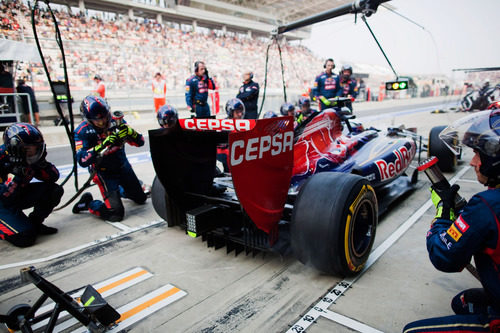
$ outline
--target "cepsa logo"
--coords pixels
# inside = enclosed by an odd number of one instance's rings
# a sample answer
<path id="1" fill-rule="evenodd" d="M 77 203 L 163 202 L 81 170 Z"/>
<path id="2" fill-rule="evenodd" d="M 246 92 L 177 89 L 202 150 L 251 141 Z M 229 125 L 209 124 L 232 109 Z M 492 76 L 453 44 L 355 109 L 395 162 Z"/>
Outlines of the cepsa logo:
<path id="1" fill-rule="evenodd" d="M 250 138 L 243 140 L 238 140 L 233 142 L 230 148 L 230 165 L 235 166 L 240 164 L 244 161 L 250 161 L 265 158 L 266 156 L 275 156 L 285 152 L 293 150 L 293 131 L 287 131 L 283 132 L 278 132 L 271 136 L 271 135 Z"/>
<path id="2" fill-rule="evenodd" d="M 414 155 L 414 146 L 412 145 L 409 151 L 405 145 L 392 152 L 397 156 L 394 162 L 388 162 L 384 160 L 380 160 L 374 161 L 377 167 L 379 172 L 381 181 L 395 177 L 401 173 L 407 168 L 411 161 Z"/>
<path id="3" fill-rule="evenodd" d="M 183 129 L 192 130 L 197 130 L 204 131 L 202 130 L 225 131 L 247 131 L 252 129 L 255 125 L 255 120 L 243 119 L 213 119 L 195 118 L 193 119 L 180 119 L 180 124 Z"/>

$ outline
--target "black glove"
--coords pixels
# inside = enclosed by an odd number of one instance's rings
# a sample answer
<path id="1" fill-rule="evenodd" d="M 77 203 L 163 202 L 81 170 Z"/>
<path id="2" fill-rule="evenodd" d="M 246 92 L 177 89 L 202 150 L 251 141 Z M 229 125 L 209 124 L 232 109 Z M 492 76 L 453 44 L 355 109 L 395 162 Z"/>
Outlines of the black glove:
<path id="1" fill-rule="evenodd" d="M 23 182 L 28 182 L 33 178 L 34 174 L 34 170 L 31 168 L 27 166 L 25 166 L 21 164 L 18 164 L 13 167 L 12 172 L 12 173 L 15 177 L 19 177 L 20 180 L 21 178 Z"/>
<path id="2" fill-rule="evenodd" d="M 209 73 L 207 68 L 205 66 L 205 72 L 206 78 L 208 81 L 209 77 Z"/>
<path id="3" fill-rule="evenodd" d="M 437 209 L 436 218 L 441 218 L 445 219 L 454 220 L 455 218 L 454 214 L 455 206 L 455 202 L 456 196 L 460 187 L 459 185 L 455 184 L 449 188 L 444 190 L 433 188 L 435 187 L 431 186 L 432 200 Z"/>

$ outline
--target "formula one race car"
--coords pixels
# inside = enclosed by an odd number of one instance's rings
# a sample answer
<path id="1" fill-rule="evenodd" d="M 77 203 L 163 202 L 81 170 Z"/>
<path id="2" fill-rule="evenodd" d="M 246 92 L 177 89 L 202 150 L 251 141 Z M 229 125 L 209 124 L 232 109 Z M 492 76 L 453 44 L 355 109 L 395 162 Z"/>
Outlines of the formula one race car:
<path id="1" fill-rule="evenodd" d="M 346 98 L 336 99 L 337 107 L 313 114 L 295 129 L 293 117 L 284 117 L 254 120 L 242 119 L 180 119 L 177 128 L 151 130 L 149 134 L 152 160 L 157 174 L 152 190 L 152 199 L 155 210 L 171 226 L 180 225 L 192 237 L 200 237 L 216 249 L 226 245 L 228 251 L 255 253 L 262 251 L 276 251 L 283 254 L 291 249 L 299 260 L 329 274 L 352 275 L 360 271 L 367 260 L 373 244 L 379 215 L 394 200 L 412 188 L 417 177 L 408 177 L 405 173 L 416 153 L 416 134 L 399 129 L 390 129 L 384 134 L 374 129 L 364 129 L 362 125 L 351 122 L 354 117 L 342 104 L 349 102 Z M 231 173 L 220 173 L 216 167 L 217 146 L 228 144 L 228 163 Z"/>

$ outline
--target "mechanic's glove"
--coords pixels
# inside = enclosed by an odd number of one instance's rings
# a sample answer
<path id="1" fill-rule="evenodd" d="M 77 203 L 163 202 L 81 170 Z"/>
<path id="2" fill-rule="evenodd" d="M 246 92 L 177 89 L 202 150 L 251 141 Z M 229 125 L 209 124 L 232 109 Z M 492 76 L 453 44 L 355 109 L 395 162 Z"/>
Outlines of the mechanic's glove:
<path id="1" fill-rule="evenodd" d="M 98 153 L 102 152 L 106 147 L 114 145 L 119 141 L 119 137 L 114 133 L 105 138 L 103 142 L 99 144 L 94 147 L 94 151 Z"/>
<path id="2" fill-rule="evenodd" d="M 21 182 L 28 183 L 33 178 L 34 174 L 34 170 L 30 167 L 20 164 L 13 166 L 12 173 L 17 182 Z"/>
<path id="3" fill-rule="evenodd" d="M 431 186 L 431 199 L 433 203 L 436 208 L 436 214 L 435 218 L 439 218 L 446 219 L 453 221 L 455 220 L 455 199 L 460 186 L 454 183 L 449 189 L 443 190 L 436 189 Z"/>
<path id="4" fill-rule="evenodd" d="M 331 104 L 331 102 L 323 96 L 320 96 L 320 99 L 323 104 L 327 106 L 330 106 Z"/>
<path id="5" fill-rule="evenodd" d="M 124 139 L 129 138 L 136 139 L 138 135 L 138 134 L 134 129 L 125 124 L 121 124 L 119 127 L 118 137 L 122 140 L 126 140 Z"/>

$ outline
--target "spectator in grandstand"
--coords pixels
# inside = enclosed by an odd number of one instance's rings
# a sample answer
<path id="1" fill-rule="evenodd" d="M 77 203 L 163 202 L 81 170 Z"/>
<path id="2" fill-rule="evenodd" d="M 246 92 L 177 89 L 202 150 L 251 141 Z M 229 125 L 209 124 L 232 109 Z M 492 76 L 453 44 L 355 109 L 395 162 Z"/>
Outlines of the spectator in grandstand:
<path id="1" fill-rule="evenodd" d="M 24 79 L 18 79 L 17 82 L 17 86 L 16 88 L 18 93 L 25 93 L 29 95 L 29 103 L 28 101 L 28 97 L 25 95 L 20 96 L 22 101 L 23 113 L 24 117 L 28 120 L 29 123 L 33 123 L 32 122 L 29 106 L 30 104 L 35 120 L 35 126 L 40 126 L 40 118 L 38 105 L 36 99 L 34 92 L 32 88 L 26 84 Z"/>
<path id="2" fill-rule="evenodd" d="M 163 78 L 161 74 L 162 73 L 157 72 L 152 83 L 152 88 L 154 100 L 155 112 L 157 113 L 160 107 L 164 105 L 165 105 L 166 99 L 166 82 Z"/>
<path id="3" fill-rule="evenodd" d="M 240 88 L 236 98 L 240 99 L 244 103 L 245 109 L 245 119 L 255 119 L 259 116 L 257 112 L 258 108 L 257 105 L 259 93 L 259 84 L 253 81 L 253 76 L 254 76 L 252 71 L 246 71 L 243 75 L 243 84 Z"/>
<path id="4" fill-rule="evenodd" d="M 95 87 L 94 94 L 94 95 L 99 96 L 102 98 L 105 98 L 105 86 L 103 82 L 102 78 L 100 75 L 96 74 L 94 77 L 94 81 L 96 85 Z"/>
<path id="5" fill-rule="evenodd" d="M 332 106 L 332 104 L 328 99 L 332 98 L 337 96 L 339 85 L 339 80 L 337 76 L 332 72 L 335 67 L 334 59 L 330 58 L 325 61 L 324 66 L 325 71 L 316 77 L 314 85 L 314 94 L 315 98 L 319 101 L 319 107 L 321 111 Z"/>
<path id="6" fill-rule="evenodd" d="M 190 112 L 195 113 L 197 118 L 205 118 L 210 116 L 210 108 L 207 102 L 208 96 L 208 89 L 215 90 L 215 83 L 209 76 L 204 62 L 200 61 L 196 61 L 194 65 L 194 74 L 186 80 L 186 88 L 185 97 L 188 109 Z"/>

